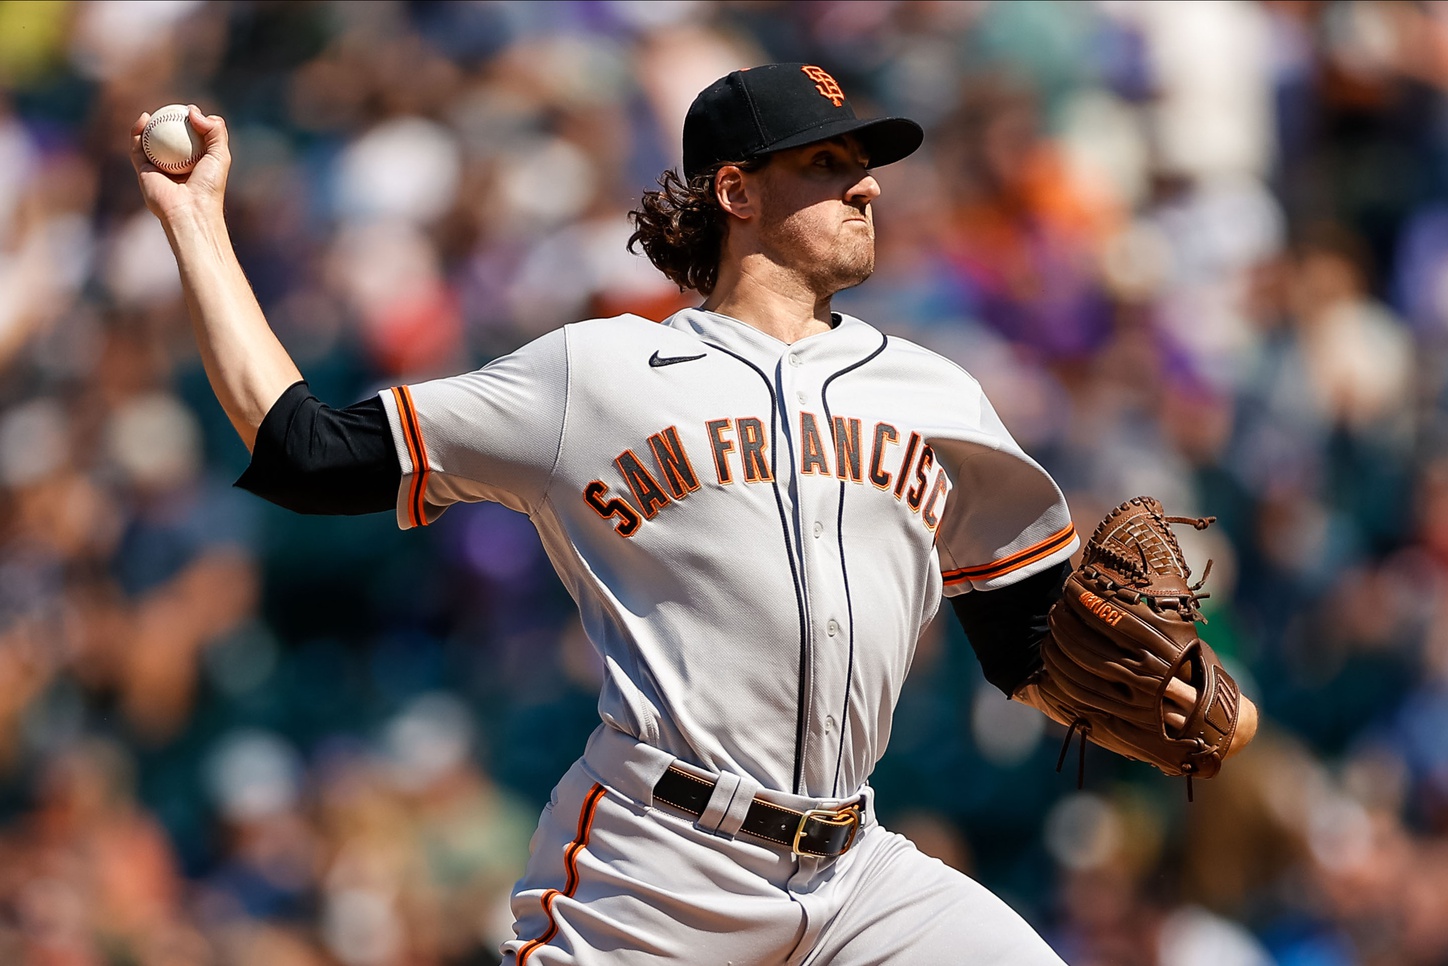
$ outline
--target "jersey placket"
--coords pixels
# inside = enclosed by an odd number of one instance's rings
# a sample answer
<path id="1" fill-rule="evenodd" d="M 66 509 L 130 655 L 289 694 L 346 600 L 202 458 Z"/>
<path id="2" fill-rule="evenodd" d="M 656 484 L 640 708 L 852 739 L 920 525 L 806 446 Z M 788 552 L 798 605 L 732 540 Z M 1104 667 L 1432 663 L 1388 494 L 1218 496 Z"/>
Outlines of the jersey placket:
<path id="1" fill-rule="evenodd" d="M 838 544 L 839 489 L 833 475 L 832 445 L 823 412 L 821 390 L 831 370 L 804 347 L 794 346 L 785 352 L 776 370 L 781 421 L 785 424 L 791 475 L 787 490 L 793 509 L 809 625 L 808 663 L 802 670 L 806 698 L 803 758 L 803 792 L 819 796 L 831 796 L 845 723 L 840 721 L 851 661 L 850 626 Z M 806 464 L 805 435 L 808 421 L 825 454 L 823 466 Z"/>

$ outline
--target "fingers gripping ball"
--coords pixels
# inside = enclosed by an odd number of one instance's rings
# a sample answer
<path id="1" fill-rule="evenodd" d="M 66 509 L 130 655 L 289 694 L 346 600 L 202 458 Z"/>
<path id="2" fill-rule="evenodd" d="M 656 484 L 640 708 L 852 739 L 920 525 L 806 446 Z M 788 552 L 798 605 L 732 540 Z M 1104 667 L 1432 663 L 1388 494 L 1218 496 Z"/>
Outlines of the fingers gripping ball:
<path id="1" fill-rule="evenodd" d="M 186 105 L 174 104 L 160 108 L 150 118 L 141 135 L 142 149 L 148 160 L 159 169 L 171 174 L 186 174 L 205 153 L 204 143 L 189 121 L 189 113 Z"/>
<path id="2" fill-rule="evenodd" d="M 1035 679 L 1039 694 L 1057 718 L 1098 744 L 1128 757 L 1151 763 L 1168 775 L 1210 777 L 1217 773 L 1234 737 L 1240 708 L 1239 688 L 1195 628 L 1203 619 L 1198 604 L 1203 579 L 1195 584 L 1170 524 L 1183 523 L 1202 529 L 1212 520 L 1168 517 L 1157 500 L 1139 496 L 1120 505 L 1101 522 L 1086 547 L 1081 564 L 1067 580 L 1066 591 L 1049 614 L 1051 632 L 1042 644 L 1043 667 Z M 1174 706 L 1168 699 L 1169 690 L 1195 695 L 1189 706 Z"/>

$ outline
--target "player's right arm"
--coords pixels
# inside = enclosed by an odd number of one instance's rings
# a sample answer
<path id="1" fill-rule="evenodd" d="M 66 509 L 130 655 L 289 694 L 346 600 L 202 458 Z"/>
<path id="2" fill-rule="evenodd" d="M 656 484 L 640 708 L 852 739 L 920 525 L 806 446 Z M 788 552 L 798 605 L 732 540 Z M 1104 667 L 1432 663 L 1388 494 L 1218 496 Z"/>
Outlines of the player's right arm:
<path id="1" fill-rule="evenodd" d="M 402 526 L 426 525 L 454 501 L 494 500 L 527 513 L 543 496 L 560 447 L 567 399 L 567 364 L 564 334 L 557 330 L 477 371 L 409 387 L 398 387 L 338 411 L 312 396 L 298 370 L 269 327 L 234 254 L 224 221 L 222 204 L 230 160 L 225 122 L 191 107 L 189 119 L 206 144 L 206 153 L 188 175 L 177 180 L 148 163 L 139 143 L 148 115 L 143 114 L 132 129 L 131 157 L 148 207 L 163 224 L 175 253 L 200 352 L 214 392 L 253 457 L 238 485 L 282 506 L 304 513 L 352 514 L 394 509 Z"/>
<path id="2" fill-rule="evenodd" d="M 248 450 L 253 450 L 262 421 L 288 388 L 301 380 L 300 372 L 270 328 L 235 255 L 223 216 L 224 192 L 231 162 L 226 125 L 220 116 L 207 116 L 191 105 L 189 120 L 206 145 L 205 153 L 188 175 L 172 177 L 150 164 L 141 149 L 141 134 L 150 115 L 142 113 L 131 130 L 131 157 L 147 207 L 161 221 L 174 252 L 199 351 L 213 391 Z"/>
<path id="3" fill-rule="evenodd" d="M 152 166 L 141 149 L 141 134 L 150 115 L 141 114 L 131 131 L 131 157 L 147 207 L 160 220 L 173 249 L 200 354 L 213 391 L 253 458 L 238 485 L 284 507 L 306 513 L 351 514 L 389 510 L 395 505 L 401 475 L 392 431 L 382 402 L 375 397 L 339 411 L 323 404 L 310 393 L 297 367 L 271 330 L 234 253 L 223 215 L 224 192 L 231 162 L 226 125 L 219 116 L 205 116 L 192 105 L 189 121 L 203 139 L 207 150 L 188 175 L 173 177 Z"/>

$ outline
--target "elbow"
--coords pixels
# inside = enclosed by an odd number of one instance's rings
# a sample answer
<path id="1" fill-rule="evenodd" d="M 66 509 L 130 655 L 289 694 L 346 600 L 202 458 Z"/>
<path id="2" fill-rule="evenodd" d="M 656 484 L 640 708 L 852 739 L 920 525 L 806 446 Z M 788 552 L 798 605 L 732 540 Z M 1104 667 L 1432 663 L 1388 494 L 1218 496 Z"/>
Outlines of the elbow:
<path id="1" fill-rule="evenodd" d="M 253 473 L 258 461 L 235 484 L 279 507 L 304 515 L 356 515 L 394 510 L 400 471 L 389 474 L 384 471 L 360 469 L 350 472 L 346 469 L 311 465 L 304 461 L 288 458 L 269 463 L 262 472 Z"/>
<path id="2" fill-rule="evenodd" d="M 376 399 L 365 401 L 342 412 L 325 406 L 308 392 L 304 382 L 291 387 L 270 410 L 258 430 L 251 463 L 236 485 L 274 504 L 298 513 L 321 515 L 351 515 L 392 510 L 395 506 L 401 473 L 384 409 Z"/>

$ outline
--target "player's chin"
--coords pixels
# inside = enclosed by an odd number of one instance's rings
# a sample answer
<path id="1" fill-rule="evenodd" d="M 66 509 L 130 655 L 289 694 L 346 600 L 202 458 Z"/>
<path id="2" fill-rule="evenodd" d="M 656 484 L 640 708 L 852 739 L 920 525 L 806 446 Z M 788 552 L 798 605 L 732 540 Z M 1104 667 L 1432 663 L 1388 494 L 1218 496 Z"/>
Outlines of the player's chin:
<path id="1" fill-rule="evenodd" d="M 823 294 L 831 294 L 859 285 L 872 275 L 875 267 L 875 255 L 873 238 L 867 239 L 842 239 L 826 257 L 816 259 L 809 267 L 816 288 Z"/>
<path id="2" fill-rule="evenodd" d="M 864 247 L 851 254 L 854 256 L 843 260 L 837 267 L 837 276 L 841 282 L 840 287 L 842 289 L 854 287 L 866 281 L 873 273 L 875 269 L 875 257 L 873 241 L 868 247 Z"/>
<path id="3" fill-rule="evenodd" d="M 841 258 L 835 261 L 833 274 L 835 283 L 835 291 L 839 291 L 843 288 L 854 288 L 875 273 L 875 245 L 861 251 L 851 252 L 849 258 Z"/>

